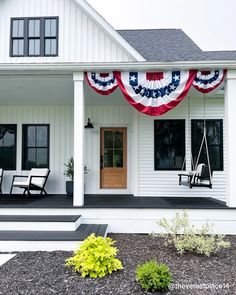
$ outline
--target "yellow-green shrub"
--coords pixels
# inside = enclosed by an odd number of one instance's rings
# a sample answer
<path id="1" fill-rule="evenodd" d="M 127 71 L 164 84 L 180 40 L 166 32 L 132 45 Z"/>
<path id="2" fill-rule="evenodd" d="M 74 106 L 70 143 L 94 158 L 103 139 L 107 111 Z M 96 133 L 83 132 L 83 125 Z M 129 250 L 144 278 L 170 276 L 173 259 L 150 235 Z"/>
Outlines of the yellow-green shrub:
<path id="1" fill-rule="evenodd" d="M 198 228 L 195 226 L 190 224 L 187 211 L 185 210 L 181 213 L 176 213 L 175 217 L 169 222 L 165 217 L 159 220 L 158 224 L 165 229 L 166 234 L 161 234 L 158 236 L 164 237 L 168 245 L 173 243 L 176 249 L 179 254 L 182 254 L 186 252 L 194 252 L 208 256 L 213 253 L 217 253 L 219 250 L 230 247 L 230 242 L 223 239 L 226 236 L 222 235 L 214 234 L 212 224 L 207 223 Z"/>
<path id="2" fill-rule="evenodd" d="M 151 260 L 149 261 L 148 261 L 142 265 L 138 265 L 136 269 L 136 277 L 137 281 L 139 281 L 143 289 L 147 291 L 162 291 L 166 290 L 169 286 L 172 280 L 171 273 L 167 265 L 163 264 L 158 264 L 155 260 Z"/>
<path id="3" fill-rule="evenodd" d="M 92 233 L 83 243 L 77 251 L 75 251 L 74 256 L 66 260 L 66 265 L 72 267 L 74 271 L 81 273 L 82 277 L 89 276 L 92 278 L 103 277 L 106 275 L 123 268 L 121 261 L 116 258 L 117 251 L 118 251 L 116 247 L 113 247 L 115 241 L 108 237 L 106 238 L 101 237 L 97 237 Z"/>

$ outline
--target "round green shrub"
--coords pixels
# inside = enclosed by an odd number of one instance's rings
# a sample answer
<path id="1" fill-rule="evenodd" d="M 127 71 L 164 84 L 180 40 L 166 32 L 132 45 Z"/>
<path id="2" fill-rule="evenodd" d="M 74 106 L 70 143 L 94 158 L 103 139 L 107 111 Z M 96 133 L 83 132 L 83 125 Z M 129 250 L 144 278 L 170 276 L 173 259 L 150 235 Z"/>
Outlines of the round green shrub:
<path id="1" fill-rule="evenodd" d="M 123 268 L 121 261 L 116 258 L 117 248 L 112 245 L 116 242 L 109 237 L 105 238 L 101 237 L 97 237 L 92 233 L 87 239 L 85 239 L 83 243 L 77 251 L 75 251 L 74 256 L 66 260 L 66 265 L 72 267 L 74 271 L 81 273 L 82 277 L 88 276 L 92 278 L 103 277 L 106 275 Z"/>
<path id="2" fill-rule="evenodd" d="M 137 281 L 139 281 L 141 285 L 141 287 L 147 291 L 159 291 L 161 292 L 166 290 L 170 284 L 172 280 L 171 272 L 170 271 L 167 265 L 163 264 L 159 264 L 155 261 L 153 260 L 149 260 L 151 261 L 148 261 L 142 265 L 138 265 L 136 269 L 136 277 Z"/>

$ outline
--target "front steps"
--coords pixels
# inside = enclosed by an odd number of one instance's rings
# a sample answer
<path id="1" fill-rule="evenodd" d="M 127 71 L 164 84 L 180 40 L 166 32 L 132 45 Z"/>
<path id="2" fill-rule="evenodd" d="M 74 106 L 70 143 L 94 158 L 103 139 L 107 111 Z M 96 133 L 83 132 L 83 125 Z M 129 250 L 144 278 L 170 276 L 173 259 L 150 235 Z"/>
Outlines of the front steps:
<path id="1" fill-rule="evenodd" d="M 14 216 L 8 215 L 6 216 L 0 216 L 0 252 L 37 251 L 54 251 L 59 250 L 72 251 L 78 248 L 81 244 L 89 235 L 93 233 L 97 236 L 101 236 L 106 237 L 108 225 L 106 224 L 81 224 L 81 215 L 34 215 L 36 216 L 28 215 L 24 215 Z"/>
<path id="2" fill-rule="evenodd" d="M 10 230 L 17 231 L 74 231 L 80 226 L 81 222 L 81 215 L 23 215 L 25 216 L 19 215 L 2 215 L 0 218 L 0 231 L 12 231 Z"/>

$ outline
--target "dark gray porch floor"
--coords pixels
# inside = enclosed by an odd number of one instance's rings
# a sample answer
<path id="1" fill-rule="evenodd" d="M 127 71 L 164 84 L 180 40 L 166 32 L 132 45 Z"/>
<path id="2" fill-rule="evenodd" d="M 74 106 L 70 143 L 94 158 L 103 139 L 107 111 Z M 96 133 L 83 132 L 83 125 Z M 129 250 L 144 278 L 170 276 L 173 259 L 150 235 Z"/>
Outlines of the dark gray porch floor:
<path id="1" fill-rule="evenodd" d="M 192 209 L 232 209 L 227 207 L 225 203 L 212 198 L 194 197 L 135 197 L 131 195 L 85 195 L 85 202 L 84 206 L 79 208 L 149 208 L 163 208 L 170 209 L 168 208 L 179 209 L 187 208 Z M 40 199 L 38 196 L 32 197 L 28 201 L 26 196 L 19 195 L 15 197 L 16 201 L 12 201 L 10 196 L 6 195 L 0 195 L 0 208 L 77 208 L 73 206 L 72 197 L 68 197 L 65 195 L 49 195 Z M 18 197 L 20 202 L 17 202 Z M 23 201 L 21 204 L 21 200 Z"/>

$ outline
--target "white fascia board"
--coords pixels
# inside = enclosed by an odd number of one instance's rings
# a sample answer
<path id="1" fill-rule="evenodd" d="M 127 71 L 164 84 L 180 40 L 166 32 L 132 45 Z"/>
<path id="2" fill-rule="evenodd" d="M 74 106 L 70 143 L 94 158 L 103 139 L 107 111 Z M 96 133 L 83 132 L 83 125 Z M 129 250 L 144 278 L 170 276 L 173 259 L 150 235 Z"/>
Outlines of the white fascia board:
<path id="1" fill-rule="evenodd" d="M 120 35 L 104 18 L 88 3 L 84 0 L 72 0 L 75 2 L 88 14 L 111 36 L 114 40 L 132 56 L 135 60 L 140 61 L 145 61 L 144 57 L 137 51 Z"/>
<path id="2" fill-rule="evenodd" d="M 75 72 L 94 71 L 136 71 L 152 71 L 183 70 L 195 69 L 198 70 L 221 69 L 236 70 L 236 60 L 232 61 L 203 61 L 195 62 L 197 61 L 189 62 L 141 62 L 109 63 L 54 63 L 26 64 L 22 63 L 14 64 L 0 64 L 0 74 L 3 75 L 12 74 L 12 71 L 19 72 L 23 75 L 27 72 L 44 73 L 48 75 L 57 73 L 60 74 L 71 74 Z"/>

